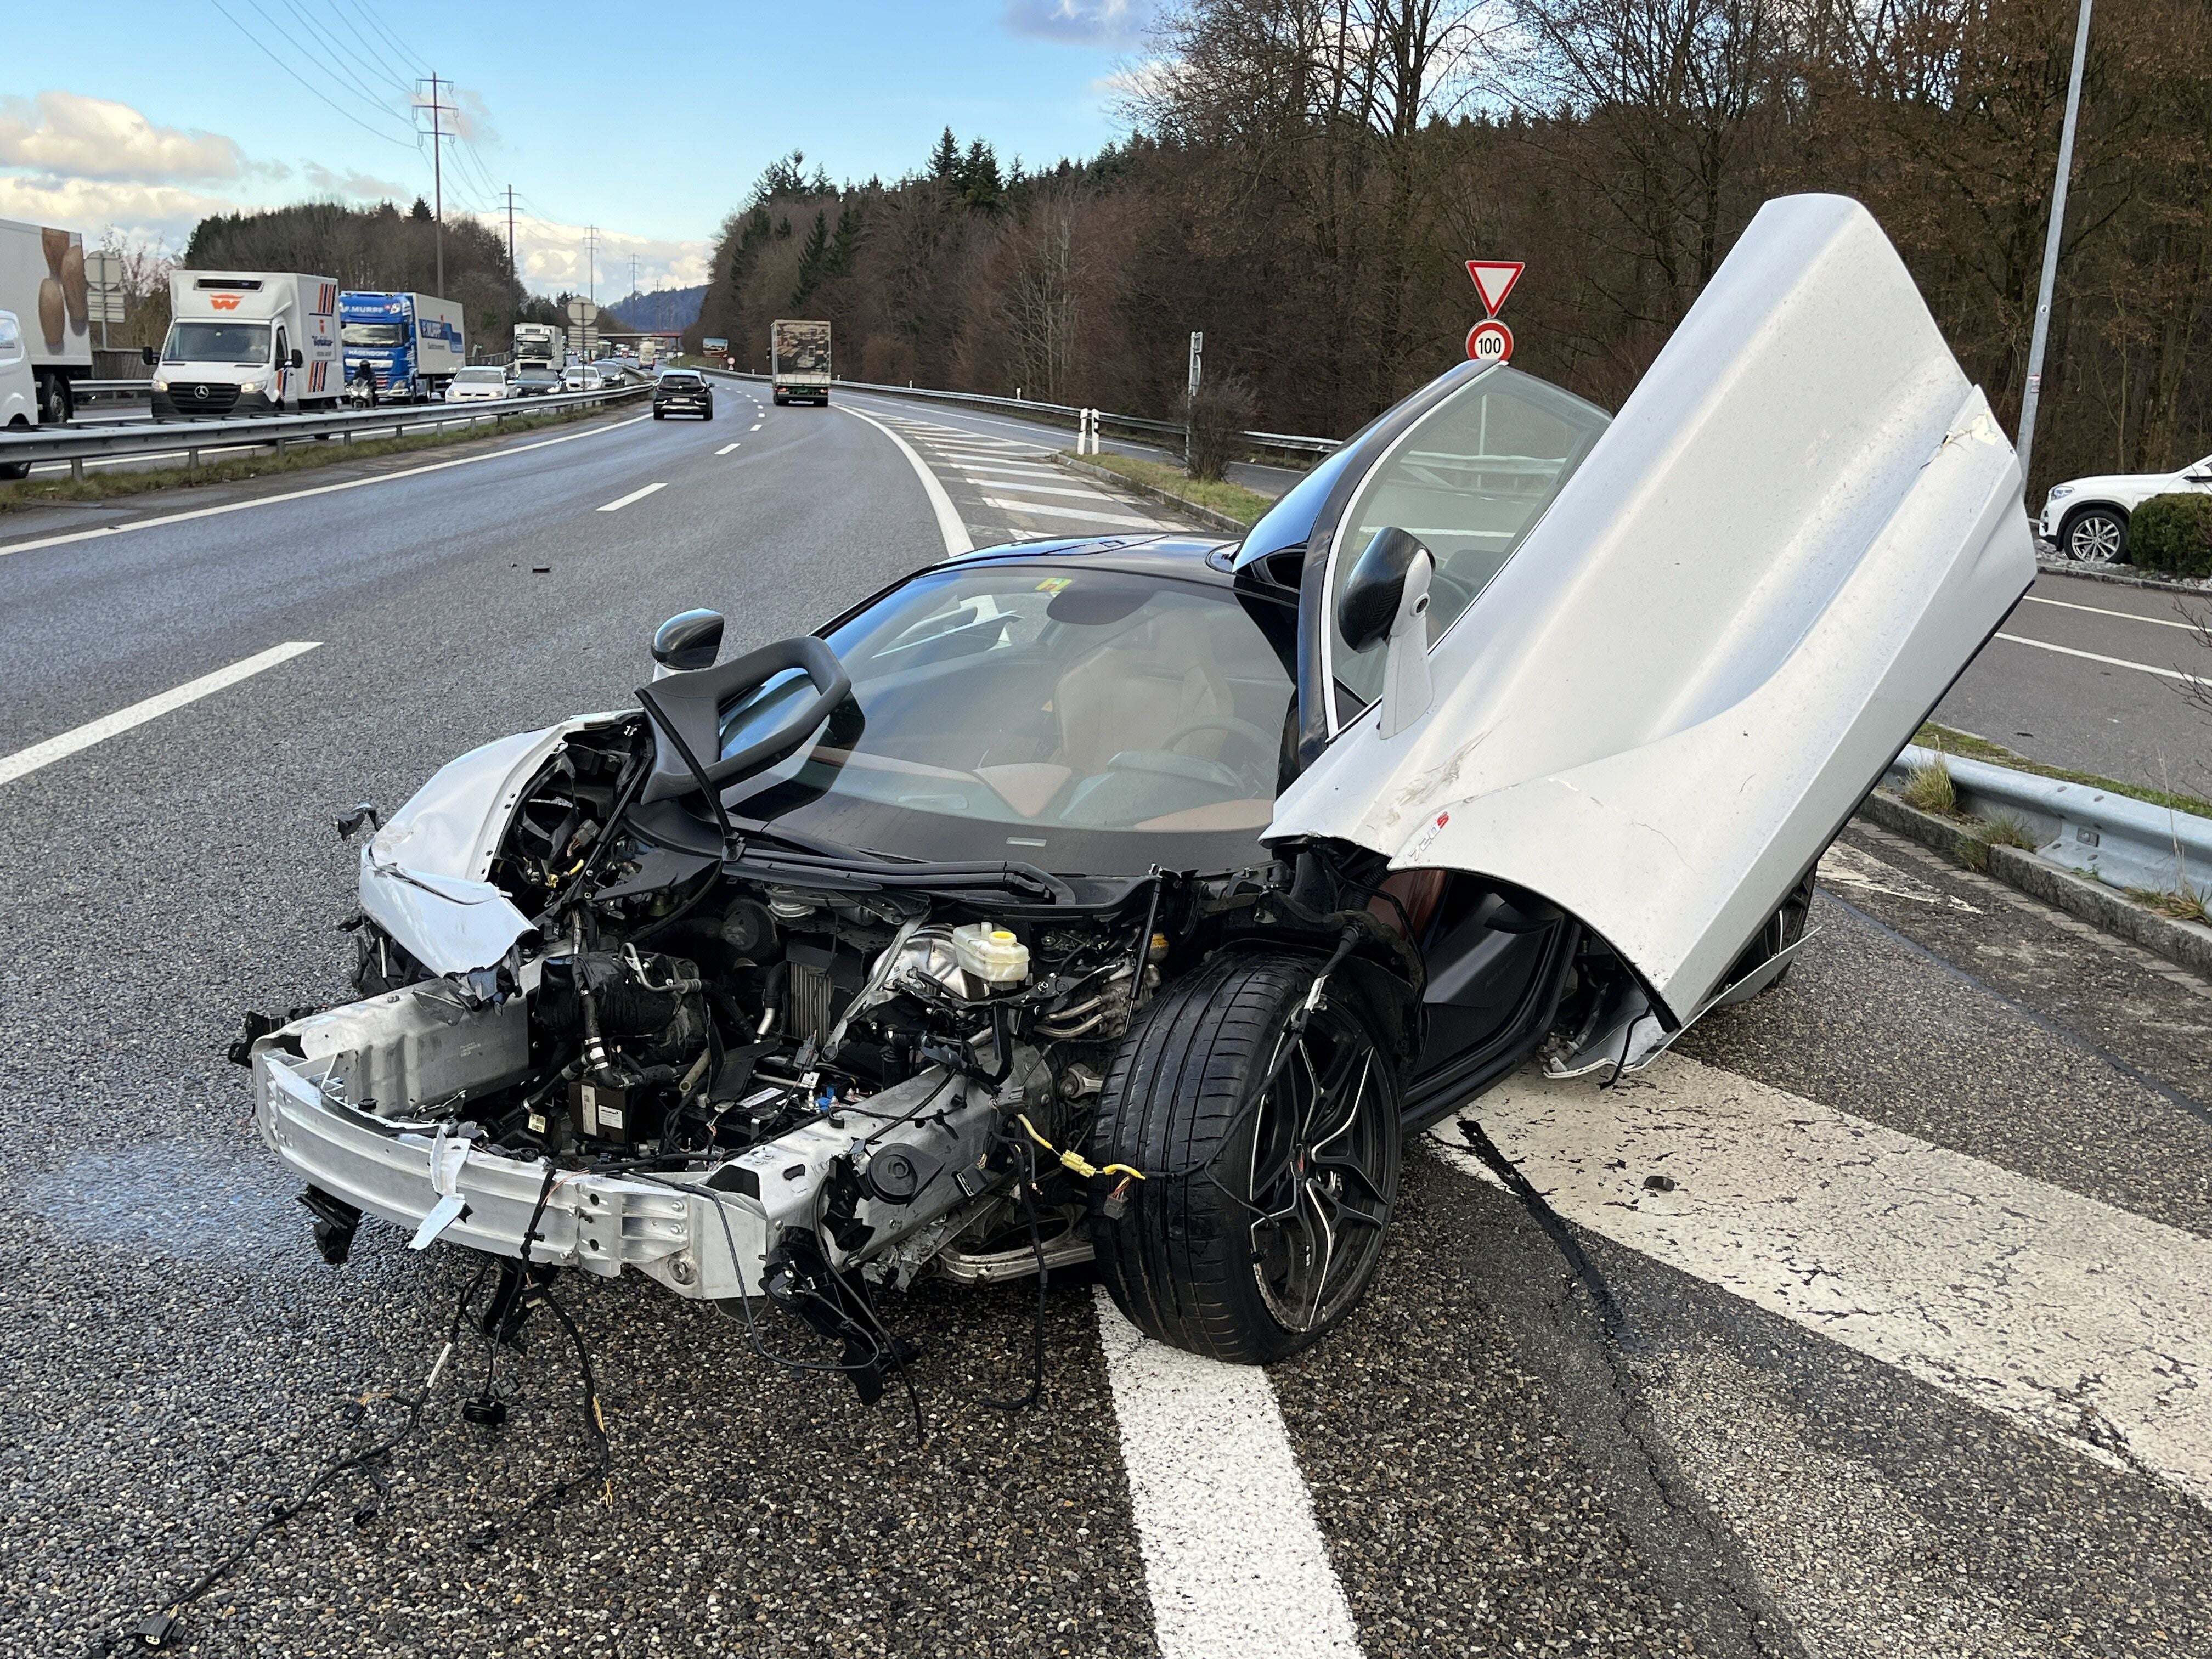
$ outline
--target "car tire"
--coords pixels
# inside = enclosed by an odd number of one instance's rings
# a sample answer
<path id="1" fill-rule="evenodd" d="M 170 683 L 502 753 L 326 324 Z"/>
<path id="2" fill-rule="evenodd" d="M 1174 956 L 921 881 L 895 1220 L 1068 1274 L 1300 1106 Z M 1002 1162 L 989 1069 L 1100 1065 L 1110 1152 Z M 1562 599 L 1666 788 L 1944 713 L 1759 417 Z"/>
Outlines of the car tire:
<path id="1" fill-rule="evenodd" d="M 1373 1281 L 1397 1194 L 1401 1145 L 1400 1080 L 1374 1026 L 1353 998 L 1325 994 L 1267 1096 L 1258 1094 L 1312 987 L 1318 963 L 1310 957 L 1228 954 L 1161 994 L 1119 1048 L 1102 1092 L 1089 1154 L 1095 1164 L 1127 1164 L 1147 1176 L 1126 1184 L 1118 1216 L 1103 1205 L 1091 1224 L 1099 1275 L 1126 1318 L 1150 1337 L 1195 1353 L 1231 1363 L 1271 1364 L 1305 1348 L 1345 1317 Z"/>
<path id="2" fill-rule="evenodd" d="M 67 423 L 73 413 L 73 402 L 69 380 L 57 374 L 42 377 L 37 386 L 40 425 L 49 427 L 58 427 Z"/>
<path id="3" fill-rule="evenodd" d="M 32 463 L 27 461 L 0 463 L 0 482 L 21 481 L 28 477 Z"/>
<path id="4" fill-rule="evenodd" d="M 2061 526 L 2057 543 L 2060 552 L 2069 561 L 2095 564 L 2127 562 L 2128 516 L 2118 507 L 2100 505 L 2078 508 L 2068 515 Z"/>
<path id="5" fill-rule="evenodd" d="M 1722 980 L 1723 986 L 1734 985 L 1780 953 L 1802 941 L 1807 931 L 1818 869 L 1817 862 L 1787 895 Z M 1786 963 L 1756 994 L 1762 995 L 1785 982 L 1794 970 L 1795 960 Z"/>
<path id="6" fill-rule="evenodd" d="M 656 409 L 652 411 L 652 418 L 657 421 L 665 419 L 665 411 Z"/>
<path id="7" fill-rule="evenodd" d="M 781 393 L 772 393 L 772 402 L 776 406 L 784 406 L 787 401 L 787 398 Z"/>

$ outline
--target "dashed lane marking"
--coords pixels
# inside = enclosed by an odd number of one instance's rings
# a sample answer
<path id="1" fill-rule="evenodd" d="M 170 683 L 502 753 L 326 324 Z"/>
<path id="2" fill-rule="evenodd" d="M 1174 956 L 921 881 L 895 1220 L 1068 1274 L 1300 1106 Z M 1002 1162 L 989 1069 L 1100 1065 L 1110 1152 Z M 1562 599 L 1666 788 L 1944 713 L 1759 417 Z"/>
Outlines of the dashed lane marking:
<path id="1" fill-rule="evenodd" d="M 1669 1053 L 1641 1076 L 1607 1091 L 1590 1079 L 1562 1083 L 1526 1072 L 1465 1109 L 1563 1217 L 2112 1466 L 2148 1474 L 2209 1505 L 2212 1499 L 2212 1242 L 1741 1076 Z M 1489 1179 L 1449 1120 L 1430 1132 L 1456 1165 Z M 1669 1180 L 1666 1191 L 1646 1188 L 1652 1176 Z"/>
<path id="2" fill-rule="evenodd" d="M 2029 646 L 2043 650 L 2194 684 L 2206 684 L 2198 678 L 2181 672 L 2065 647 L 2031 638 L 2001 632 L 1993 635 L 1997 640 Z"/>
<path id="3" fill-rule="evenodd" d="M 0 785 L 4 785 L 61 759 L 148 722 L 319 647 L 320 641 L 288 641 L 14 753 L 0 759 Z"/>
<path id="4" fill-rule="evenodd" d="M 738 442 L 732 442 L 722 447 L 714 453 L 718 456 L 726 455 L 737 450 L 741 445 Z"/>
<path id="5" fill-rule="evenodd" d="M 647 485 L 599 507 L 597 510 L 603 513 L 618 511 L 667 487 L 666 481 L 659 481 Z"/>
<path id="6" fill-rule="evenodd" d="M 476 464 L 617 431 L 650 418 L 647 414 L 599 427 L 483 453 L 345 481 L 137 520 L 0 545 L 0 556 L 213 517 L 369 486 Z"/>
<path id="7" fill-rule="evenodd" d="M 1271 1384 L 1262 1369 L 1220 1364 L 1150 1341 L 1123 1319 L 1102 1286 L 1095 1293 L 1100 1331 L 1161 1659 L 1358 1659 L 1361 1650 L 1345 1594 L 1332 1565 Z"/>

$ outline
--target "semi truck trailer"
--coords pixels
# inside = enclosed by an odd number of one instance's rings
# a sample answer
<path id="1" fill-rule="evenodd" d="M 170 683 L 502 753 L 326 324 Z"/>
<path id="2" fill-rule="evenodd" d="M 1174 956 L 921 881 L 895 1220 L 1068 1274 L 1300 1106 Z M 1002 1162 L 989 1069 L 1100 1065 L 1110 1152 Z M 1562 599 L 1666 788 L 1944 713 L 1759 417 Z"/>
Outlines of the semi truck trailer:
<path id="1" fill-rule="evenodd" d="M 564 331 L 556 325 L 519 322 L 514 328 L 514 362 L 517 369 L 538 368 L 559 373 L 566 363 L 566 343 Z"/>
<path id="2" fill-rule="evenodd" d="M 781 406 L 795 400 L 828 404 L 831 380 L 831 325 L 826 320 L 778 320 L 771 325 L 771 378 L 773 403 Z"/>
<path id="3" fill-rule="evenodd" d="M 74 401 L 72 382 L 91 377 L 93 364 L 84 246 L 80 233 L 0 219 L 0 308 L 16 316 L 21 338 L 23 363 L 34 386 L 39 425 L 58 425 L 70 418 Z"/>

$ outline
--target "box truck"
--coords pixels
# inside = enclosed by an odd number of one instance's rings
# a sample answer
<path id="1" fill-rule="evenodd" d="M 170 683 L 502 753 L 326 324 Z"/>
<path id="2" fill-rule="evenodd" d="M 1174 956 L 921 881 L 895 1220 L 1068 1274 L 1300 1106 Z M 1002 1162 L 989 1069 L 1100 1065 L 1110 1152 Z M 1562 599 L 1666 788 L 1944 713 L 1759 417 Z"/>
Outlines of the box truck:
<path id="1" fill-rule="evenodd" d="M 827 321 L 777 319 L 771 325 L 771 377 L 773 402 L 780 406 L 798 399 L 828 404 L 831 379 L 831 325 Z"/>
<path id="2" fill-rule="evenodd" d="M 467 358 L 463 307 L 458 302 L 419 294 L 348 290 L 339 295 L 339 319 L 346 387 L 355 388 L 365 366 L 374 378 L 377 401 L 422 402 L 437 400 Z"/>
<path id="3" fill-rule="evenodd" d="M 23 358 L 35 389 L 39 425 L 57 425 L 69 419 L 73 405 L 72 382 L 92 376 L 93 364 L 84 246 L 80 233 L 0 219 L 0 309 L 14 313 L 22 339 Z"/>
<path id="4" fill-rule="evenodd" d="M 559 326 L 520 322 L 514 328 L 514 361 L 516 369 L 542 368 L 558 373 L 566 364 L 566 347 L 564 332 Z"/>
<path id="5" fill-rule="evenodd" d="M 343 366 L 338 333 L 338 284 L 326 277 L 294 273 L 179 270 L 170 276 L 173 321 L 149 383 L 154 418 L 256 416 L 336 407 L 343 393 Z"/>

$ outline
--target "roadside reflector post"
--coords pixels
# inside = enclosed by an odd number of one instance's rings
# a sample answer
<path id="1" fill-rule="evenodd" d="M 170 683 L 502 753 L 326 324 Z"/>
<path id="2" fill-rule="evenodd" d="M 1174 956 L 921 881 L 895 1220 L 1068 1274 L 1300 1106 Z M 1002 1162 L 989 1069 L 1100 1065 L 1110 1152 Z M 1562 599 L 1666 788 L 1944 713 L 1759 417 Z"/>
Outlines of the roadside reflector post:
<path id="1" fill-rule="evenodd" d="M 70 464 L 71 480 L 81 482 L 84 476 L 82 458 L 72 458 Z"/>

